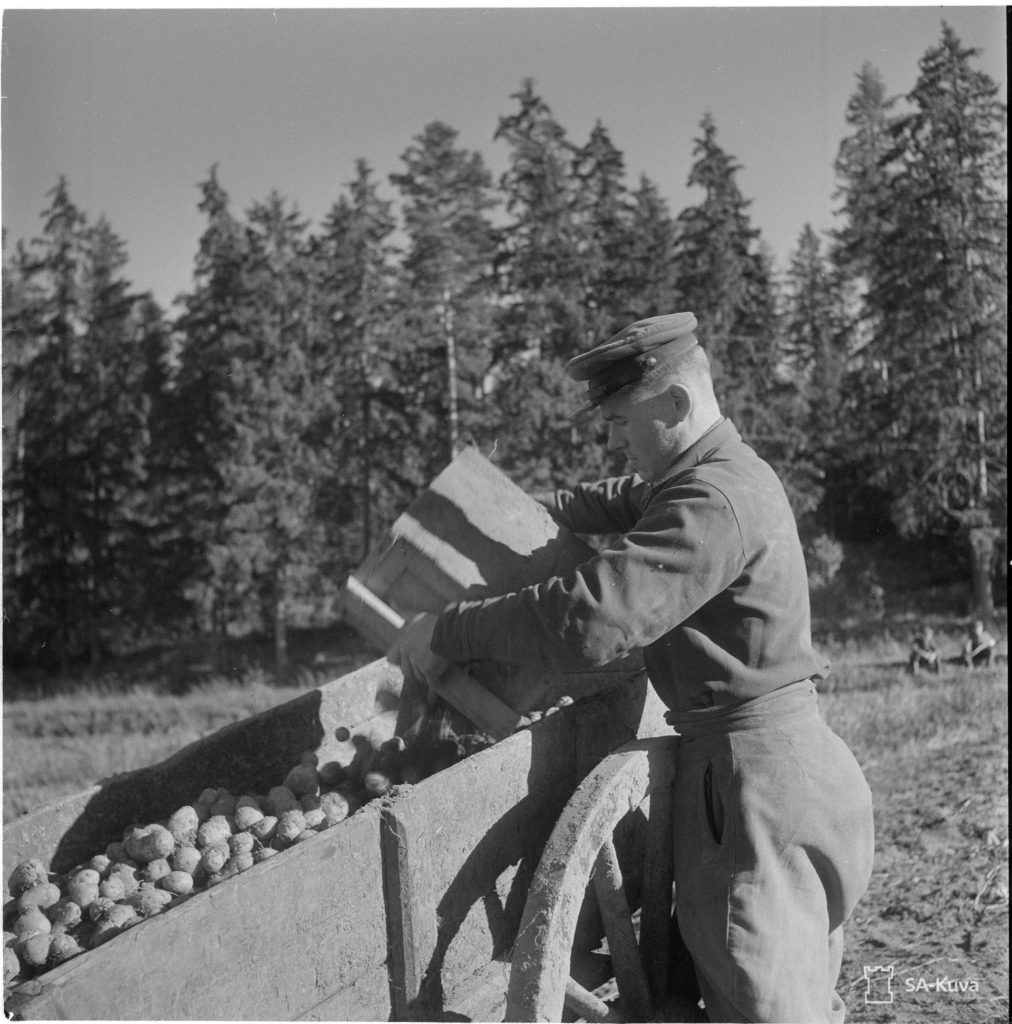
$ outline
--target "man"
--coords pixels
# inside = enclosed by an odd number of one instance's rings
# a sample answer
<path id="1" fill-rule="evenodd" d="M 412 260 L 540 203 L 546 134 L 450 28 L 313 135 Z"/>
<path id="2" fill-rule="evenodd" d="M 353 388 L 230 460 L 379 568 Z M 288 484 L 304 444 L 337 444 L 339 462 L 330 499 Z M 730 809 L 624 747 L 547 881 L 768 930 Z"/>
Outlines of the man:
<path id="1" fill-rule="evenodd" d="M 989 667 L 993 664 L 997 641 L 990 633 L 985 630 L 983 622 L 975 619 L 970 625 L 963 650 L 964 665 L 968 668 L 972 669 L 976 667 Z"/>
<path id="2" fill-rule="evenodd" d="M 635 648 L 642 648 L 649 679 L 666 705 L 678 739 L 674 847 L 677 918 L 695 967 L 708 1016 L 712 1021 L 842 1021 L 845 1009 L 835 990 L 842 954 L 842 928 L 869 881 L 872 856 L 871 793 L 853 756 L 818 716 L 814 683 L 828 668 L 811 646 L 806 570 L 792 512 L 776 475 L 722 418 L 692 313 L 678 313 L 639 321 L 567 365 L 570 376 L 588 384 L 588 412 L 598 408 L 608 426 L 610 448 L 624 453 L 635 474 L 555 494 L 556 518 L 579 533 L 621 533 L 619 541 L 569 574 L 499 597 L 450 605 L 439 616 L 421 615 L 406 625 L 394 654 L 406 672 L 425 681 L 437 678 L 449 662 L 486 658 L 572 667 L 605 664 Z"/>
<path id="3" fill-rule="evenodd" d="M 917 675 L 921 667 L 925 666 L 938 675 L 941 669 L 941 657 L 930 626 L 925 626 L 913 638 L 909 664 L 911 673 Z"/>

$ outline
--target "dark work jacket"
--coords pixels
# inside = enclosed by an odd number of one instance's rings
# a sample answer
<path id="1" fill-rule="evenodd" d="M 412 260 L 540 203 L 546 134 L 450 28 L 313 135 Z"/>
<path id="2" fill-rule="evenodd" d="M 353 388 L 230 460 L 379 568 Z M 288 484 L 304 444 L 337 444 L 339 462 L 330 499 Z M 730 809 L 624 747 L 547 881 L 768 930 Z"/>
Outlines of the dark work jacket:
<path id="1" fill-rule="evenodd" d="M 603 665 L 640 647 L 649 678 L 668 708 L 681 712 L 740 702 L 800 680 L 825 676 L 829 666 L 812 648 L 806 567 L 793 515 L 778 476 L 741 438 L 730 421 L 721 420 L 676 460 L 661 480 L 649 484 L 632 475 L 555 493 L 555 518 L 578 534 L 623 534 L 617 542 L 569 573 L 497 598 L 449 605 L 437 618 L 431 649 L 456 662 L 477 659 L 549 664 L 565 670 Z"/>

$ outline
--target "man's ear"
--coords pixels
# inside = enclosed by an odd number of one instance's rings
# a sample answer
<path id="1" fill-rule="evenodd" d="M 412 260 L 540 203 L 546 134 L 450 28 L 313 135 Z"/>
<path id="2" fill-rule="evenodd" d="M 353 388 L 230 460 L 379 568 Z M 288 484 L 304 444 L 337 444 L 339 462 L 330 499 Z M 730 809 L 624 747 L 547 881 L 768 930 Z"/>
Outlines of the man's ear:
<path id="1" fill-rule="evenodd" d="M 666 393 L 669 399 L 667 406 L 669 413 L 668 426 L 673 426 L 687 421 L 692 411 L 693 401 L 691 392 L 683 385 L 679 383 L 673 383 L 668 386 Z"/>

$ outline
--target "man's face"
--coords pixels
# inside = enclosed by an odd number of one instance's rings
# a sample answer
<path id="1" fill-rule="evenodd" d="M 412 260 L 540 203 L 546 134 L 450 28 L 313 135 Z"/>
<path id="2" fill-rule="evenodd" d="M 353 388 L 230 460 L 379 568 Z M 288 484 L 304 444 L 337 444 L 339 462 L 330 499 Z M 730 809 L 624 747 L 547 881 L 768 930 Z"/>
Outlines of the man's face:
<path id="1" fill-rule="evenodd" d="M 621 451 L 628 461 L 630 470 L 637 472 L 644 480 L 650 481 L 658 479 L 679 454 L 677 425 L 673 422 L 674 404 L 670 393 L 666 391 L 653 396 L 621 395 L 605 403 L 601 406 L 601 415 L 608 428 L 608 451 Z"/>

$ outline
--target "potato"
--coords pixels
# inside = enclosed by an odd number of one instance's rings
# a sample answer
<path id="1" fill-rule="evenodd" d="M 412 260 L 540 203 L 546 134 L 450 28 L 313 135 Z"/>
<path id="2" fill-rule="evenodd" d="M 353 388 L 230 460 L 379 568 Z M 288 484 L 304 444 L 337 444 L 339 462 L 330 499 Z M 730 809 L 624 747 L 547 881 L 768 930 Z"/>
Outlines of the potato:
<path id="1" fill-rule="evenodd" d="M 278 822 L 278 818 L 274 816 L 265 816 L 250 826 L 249 833 L 262 843 L 269 843 L 275 835 Z"/>
<path id="2" fill-rule="evenodd" d="M 264 818 L 263 812 L 258 808 L 251 806 L 237 807 L 235 817 L 236 827 L 242 832 L 246 832 L 257 822 Z"/>
<path id="3" fill-rule="evenodd" d="M 47 910 L 47 915 L 53 926 L 53 930 L 61 929 L 65 930 L 75 927 L 82 919 L 83 914 L 82 907 L 71 899 L 64 897 Z"/>
<path id="4" fill-rule="evenodd" d="M 124 899 L 127 894 L 126 888 L 122 879 L 117 876 L 111 876 L 99 883 L 98 892 L 99 896 L 118 902 Z"/>
<path id="5" fill-rule="evenodd" d="M 160 879 L 158 883 L 160 887 L 174 895 L 186 895 L 193 891 L 194 881 L 193 877 L 190 873 L 183 871 L 172 871 Z"/>
<path id="6" fill-rule="evenodd" d="M 169 858 L 169 864 L 173 871 L 180 871 L 192 875 L 194 871 L 201 863 L 201 852 L 193 846 L 179 846 Z"/>
<path id="7" fill-rule="evenodd" d="M 303 764 L 312 766 L 315 769 L 319 762 L 319 758 L 315 750 L 306 750 L 299 756 L 299 764 Z"/>
<path id="8" fill-rule="evenodd" d="M 97 886 L 103 877 L 102 873 L 95 869 L 90 867 L 83 867 L 74 870 L 69 875 L 67 881 L 68 885 L 75 882 L 82 884 Z M 107 866 L 106 871 L 113 865 L 110 861 Z"/>
<path id="9" fill-rule="evenodd" d="M 230 858 L 230 851 L 227 843 L 221 842 L 208 845 L 203 850 L 201 856 L 201 864 L 209 874 L 219 873 Z"/>
<path id="10" fill-rule="evenodd" d="M 243 872 L 253 866 L 254 860 L 252 850 L 248 851 L 241 851 L 235 854 L 231 859 L 230 863 L 237 873 Z"/>
<path id="11" fill-rule="evenodd" d="M 327 821 L 326 816 L 321 807 L 317 809 L 306 811 L 304 815 L 305 824 L 307 829 L 321 830 L 326 827 Z"/>
<path id="12" fill-rule="evenodd" d="M 17 977 L 21 969 L 21 965 L 16 952 L 12 947 L 5 946 L 3 953 L 3 965 L 4 983 L 5 985 Z"/>
<path id="13" fill-rule="evenodd" d="M 237 798 L 226 790 L 221 790 L 216 800 L 209 808 L 211 816 L 231 816 L 235 814 L 237 803 Z"/>
<path id="14" fill-rule="evenodd" d="M 48 933 L 34 933 L 23 939 L 17 947 L 17 951 L 22 963 L 35 967 L 42 967 L 48 959 L 51 939 Z"/>
<path id="15" fill-rule="evenodd" d="M 231 856 L 242 853 L 248 853 L 252 851 L 255 843 L 254 837 L 248 833 L 242 832 L 230 837 L 228 843 Z"/>
<path id="16" fill-rule="evenodd" d="M 99 886 L 100 894 L 105 895 L 102 891 L 102 885 L 118 879 L 122 884 L 124 896 L 136 889 L 140 882 L 140 872 L 128 862 L 119 862 L 111 867 L 106 879 Z"/>
<path id="17" fill-rule="evenodd" d="M 129 857 L 141 864 L 145 864 L 157 859 L 168 857 L 174 849 L 175 840 L 171 832 L 163 826 L 156 824 L 152 824 L 140 829 L 132 829 L 124 839 L 124 846 Z"/>
<path id="18" fill-rule="evenodd" d="M 244 795 L 239 797 L 236 804 L 236 814 L 241 809 L 247 807 L 262 811 L 261 799 L 254 795 Z"/>
<path id="19" fill-rule="evenodd" d="M 208 808 L 219 798 L 219 789 L 210 787 L 203 790 L 196 801 L 195 806 L 202 805 Z"/>
<path id="20" fill-rule="evenodd" d="M 100 896 L 99 885 L 83 880 L 72 879 L 67 885 L 65 890 L 67 898 L 71 900 L 83 909 L 87 908 L 94 900 Z"/>
<path id="21" fill-rule="evenodd" d="M 286 811 L 300 808 L 297 799 L 290 789 L 284 786 L 276 786 L 269 791 L 264 802 L 264 809 L 266 813 L 279 818 Z"/>
<path id="22" fill-rule="evenodd" d="M 254 851 L 253 858 L 255 863 L 259 863 L 276 855 L 278 851 L 269 846 L 265 846 Z"/>
<path id="23" fill-rule="evenodd" d="M 75 938 L 65 933 L 57 933 L 52 936 L 49 947 L 48 959 L 53 965 L 57 965 L 78 955 L 84 951 Z"/>
<path id="24" fill-rule="evenodd" d="M 226 816 L 212 816 L 199 827 L 197 834 L 197 848 L 202 848 L 219 843 L 227 842 L 228 837 L 233 833 Z"/>
<path id="25" fill-rule="evenodd" d="M 162 912 L 172 900 L 173 894 L 150 883 L 144 883 L 126 898 L 125 903 L 134 909 L 140 917 L 145 918 L 154 916 Z"/>
<path id="26" fill-rule="evenodd" d="M 347 771 L 343 765 L 335 761 L 330 761 L 318 767 L 317 772 L 318 778 L 322 787 L 332 787 L 346 780 L 347 776 Z"/>
<path id="27" fill-rule="evenodd" d="M 322 799 L 320 795 L 316 794 L 305 794 L 299 798 L 299 804 L 304 813 L 315 810 L 320 809 L 322 805 Z"/>
<path id="28" fill-rule="evenodd" d="M 167 859 L 163 858 L 151 861 L 141 870 L 140 875 L 141 881 L 153 884 L 166 875 L 170 873 L 172 869 Z"/>
<path id="29" fill-rule="evenodd" d="M 90 903 L 87 908 L 87 916 L 92 923 L 99 923 L 110 914 L 110 913 L 118 904 L 113 900 L 107 897 L 100 896 Z"/>
<path id="30" fill-rule="evenodd" d="M 24 892 L 34 887 L 49 882 L 48 869 L 41 861 L 33 859 L 21 862 L 14 868 L 8 880 L 8 889 L 13 897 L 18 897 Z"/>
<path id="31" fill-rule="evenodd" d="M 296 798 L 308 794 L 319 794 L 319 781 L 315 766 L 307 764 L 299 764 L 290 770 L 283 783 L 283 787 L 289 789 Z"/>
<path id="32" fill-rule="evenodd" d="M 35 886 L 21 893 L 18 897 L 16 903 L 17 913 L 33 907 L 43 910 L 56 904 L 61 898 L 62 894 L 58 886 L 52 883 L 47 882 Z"/>
<path id="33" fill-rule="evenodd" d="M 304 842 L 317 837 L 319 833 L 314 828 L 306 828 L 296 836 L 293 842 L 298 843 Z"/>
<path id="34" fill-rule="evenodd" d="M 111 859 L 104 854 L 98 854 L 91 858 L 86 867 L 91 870 L 94 870 L 101 878 L 105 875 L 112 863 Z"/>
<path id="35" fill-rule="evenodd" d="M 99 946 L 141 920 L 133 908 L 124 904 L 117 904 L 98 924 L 92 938 L 92 947 Z"/>
<path id="36" fill-rule="evenodd" d="M 19 915 L 13 923 L 12 930 L 20 942 L 30 935 L 40 933 L 48 935 L 52 929 L 51 923 L 44 913 L 37 908 L 29 908 Z"/>
<path id="37" fill-rule="evenodd" d="M 127 858 L 127 854 L 124 845 L 122 841 L 117 841 L 110 844 L 106 847 L 105 854 L 112 863 L 120 862 Z"/>
<path id="38" fill-rule="evenodd" d="M 177 845 L 194 845 L 197 831 L 201 823 L 200 817 L 194 806 L 186 805 L 176 810 L 167 820 L 166 827 Z"/>
<path id="39" fill-rule="evenodd" d="M 236 868 L 231 862 L 227 862 L 221 870 L 208 875 L 207 882 L 207 886 L 210 888 L 222 883 L 233 877 L 237 873 Z"/>
<path id="40" fill-rule="evenodd" d="M 392 783 L 390 777 L 385 773 L 378 771 L 371 771 L 366 774 L 363 779 L 363 785 L 367 793 L 371 796 L 376 797 L 385 795 L 392 787 Z"/>
<path id="41" fill-rule="evenodd" d="M 335 824 L 345 819 L 351 813 L 348 799 L 342 794 L 338 792 L 327 792 L 321 796 L 321 808 L 329 825 Z"/>
<path id="42" fill-rule="evenodd" d="M 280 816 L 277 828 L 277 836 L 283 840 L 290 843 L 306 828 L 305 818 L 301 810 L 292 809 L 286 811 Z"/>

